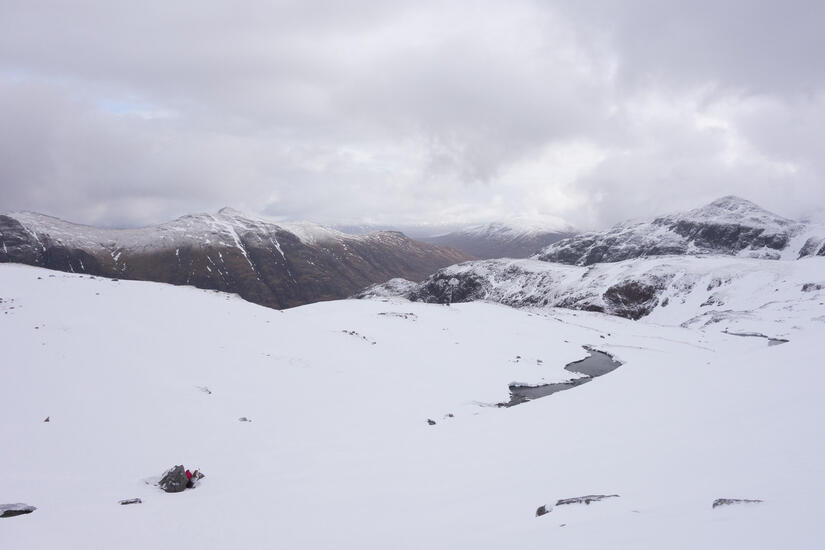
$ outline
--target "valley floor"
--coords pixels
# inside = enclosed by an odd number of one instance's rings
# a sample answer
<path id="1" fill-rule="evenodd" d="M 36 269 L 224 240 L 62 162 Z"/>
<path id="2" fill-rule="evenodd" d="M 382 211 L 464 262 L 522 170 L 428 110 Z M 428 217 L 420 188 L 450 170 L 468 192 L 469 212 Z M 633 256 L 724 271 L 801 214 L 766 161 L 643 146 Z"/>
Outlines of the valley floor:
<path id="1" fill-rule="evenodd" d="M 16 265 L 0 265 L 1 404 L 0 504 L 22 502 L 38 507 L 32 514 L 0 519 L 0 548 L 379 548 L 628 548 L 770 548 L 819 549 L 825 544 L 825 457 L 822 342 L 825 335 L 825 308 L 814 294 L 806 294 L 803 307 L 770 309 L 747 316 L 747 331 L 776 336 L 778 322 L 788 343 L 771 346 L 766 338 L 733 335 L 742 327 L 721 323 L 690 329 L 561 309 L 519 310 L 491 303 L 432 305 L 389 299 L 336 301 L 279 311 L 256 306 L 233 296 L 189 288 L 79 276 Z M 506 409 L 493 406 L 508 400 L 510 383 L 543 384 L 572 378 L 562 367 L 587 355 L 584 345 L 608 352 L 624 365 L 588 384 Z M 147 483 L 175 464 L 200 468 L 207 476 L 198 488 L 170 495 Z M 590 494 L 616 494 L 620 497 L 585 505 L 553 506 L 557 500 Z M 717 498 L 762 499 L 762 503 L 711 508 Z M 142 503 L 121 507 L 118 500 L 137 497 Z M 534 515 L 541 504 L 552 510 L 541 518 Z"/>

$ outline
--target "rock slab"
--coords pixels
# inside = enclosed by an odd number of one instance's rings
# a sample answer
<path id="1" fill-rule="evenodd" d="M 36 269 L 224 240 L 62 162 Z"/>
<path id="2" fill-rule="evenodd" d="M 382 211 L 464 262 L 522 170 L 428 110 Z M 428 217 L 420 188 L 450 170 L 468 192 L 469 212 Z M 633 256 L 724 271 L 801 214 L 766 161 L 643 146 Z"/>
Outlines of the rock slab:
<path id="1" fill-rule="evenodd" d="M 719 498 L 714 501 L 712 507 L 714 509 L 721 506 L 725 506 L 737 504 L 755 504 L 764 502 L 758 499 L 739 499 Z"/>
<path id="2" fill-rule="evenodd" d="M 36 507 L 22 503 L 15 503 L 13 504 L 6 504 L 0 505 L 0 518 L 7 518 L 32 513 L 36 508 Z"/>
<path id="3" fill-rule="evenodd" d="M 556 502 L 556 506 L 559 506 L 573 504 L 584 504 L 588 505 L 592 502 L 597 502 L 605 499 L 612 498 L 617 498 L 621 495 L 613 494 L 608 495 L 585 495 L 585 496 L 569 498 L 565 499 L 561 499 Z"/>

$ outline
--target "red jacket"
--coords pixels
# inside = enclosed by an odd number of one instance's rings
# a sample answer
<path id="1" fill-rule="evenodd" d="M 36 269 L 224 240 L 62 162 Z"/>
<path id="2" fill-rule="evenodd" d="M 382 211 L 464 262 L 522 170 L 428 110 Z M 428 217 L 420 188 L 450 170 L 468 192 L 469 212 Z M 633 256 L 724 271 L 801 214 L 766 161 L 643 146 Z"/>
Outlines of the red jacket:
<path id="1" fill-rule="evenodd" d="M 191 481 L 192 477 L 192 473 L 187 469 L 185 473 L 187 477 L 187 479 Z"/>

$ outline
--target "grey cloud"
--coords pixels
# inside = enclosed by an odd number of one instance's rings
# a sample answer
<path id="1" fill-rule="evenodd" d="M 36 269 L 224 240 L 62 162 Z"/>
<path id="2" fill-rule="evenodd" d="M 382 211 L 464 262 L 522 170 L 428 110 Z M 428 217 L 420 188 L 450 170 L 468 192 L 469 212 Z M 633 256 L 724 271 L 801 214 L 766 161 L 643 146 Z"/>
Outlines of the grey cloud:
<path id="1" fill-rule="evenodd" d="M 820 88 L 825 80 L 825 60 L 821 54 L 825 46 L 825 35 L 821 32 L 825 17 L 825 4 L 817 0 L 698 0 L 687 2 L 676 0 L 632 0 L 617 2 L 600 2 L 592 0 L 570 0 L 560 4 L 567 15 L 571 16 L 578 26 L 586 28 L 602 38 L 594 42 L 604 48 L 601 53 L 610 52 L 618 57 L 621 79 L 643 86 L 653 81 L 679 87 L 709 82 L 749 93 L 806 93 Z"/>
<path id="2" fill-rule="evenodd" d="M 215 209 L 225 205 L 278 216 L 350 223 L 395 223 L 473 221 L 530 211 L 564 216 L 580 226 L 596 226 L 657 210 L 689 207 L 733 191 L 795 216 L 805 203 L 822 199 L 823 72 L 820 6 L 816 3 L 628 1 L 624 2 L 316 2 L 191 3 L 39 2 L 9 0 L 0 7 L 0 117 L 6 126 L 0 138 L 0 209 L 35 209 L 84 222 L 123 225 L 155 222 L 188 212 Z M 564 181 L 565 158 L 538 162 L 547 151 L 575 145 L 590 153 L 589 167 Z"/>

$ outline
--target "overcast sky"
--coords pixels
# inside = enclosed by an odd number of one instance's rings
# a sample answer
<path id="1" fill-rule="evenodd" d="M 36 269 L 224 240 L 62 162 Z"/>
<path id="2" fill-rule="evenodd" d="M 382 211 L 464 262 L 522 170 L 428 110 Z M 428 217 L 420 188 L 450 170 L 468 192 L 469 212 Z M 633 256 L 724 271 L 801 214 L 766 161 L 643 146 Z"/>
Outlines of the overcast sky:
<path id="1" fill-rule="evenodd" d="M 738 194 L 786 216 L 800 216 L 825 205 L 825 2 L 784 0 L 482 1 L 211 2 L 202 0 L 78 1 L 2 0 L 0 4 L 0 211 L 34 210 L 85 223 L 125 227 L 228 206 L 253 213 L 328 223 L 458 223 L 556 215 L 581 228 L 600 228 L 620 220 L 699 206 L 725 194 Z"/>

